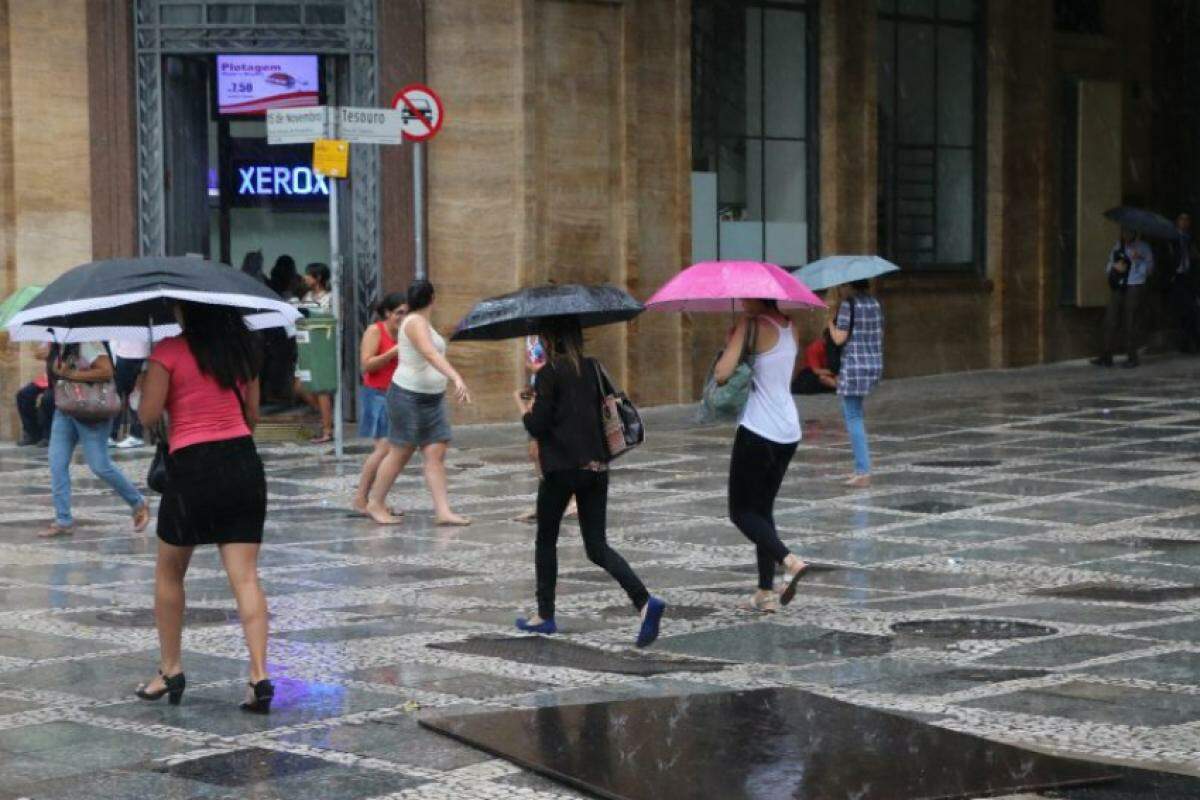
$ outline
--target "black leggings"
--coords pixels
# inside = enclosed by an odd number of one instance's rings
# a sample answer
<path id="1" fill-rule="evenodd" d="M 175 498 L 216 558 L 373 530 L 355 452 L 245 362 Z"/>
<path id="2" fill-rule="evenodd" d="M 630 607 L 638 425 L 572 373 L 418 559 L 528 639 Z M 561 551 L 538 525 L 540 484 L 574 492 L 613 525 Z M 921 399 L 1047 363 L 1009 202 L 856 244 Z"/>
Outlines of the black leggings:
<path id="1" fill-rule="evenodd" d="M 730 519 L 756 547 L 760 590 L 769 590 L 773 588 L 776 564 L 781 564 L 790 552 L 778 537 L 773 517 L 773 506 L 784 476 L 799 443 L 782 444 L 771 441 L 739 426 L 736 433 L 730 464 L 728 488 L 728 509 Z"/>
<path id="2" fill-rule="evenodd" d="M 579 522 L 587 556 L 593 563 L 607 571 L 621 585 L 638 611 L 647 603 L 649 595 L 645 587 L 624 559 L 606 543 L 606 525 L 608 473 L 585 470 L 565 470 L 546 473 L 540 483 L 537 498 L 537 530 L 535 560 L 537 589 L 538 615 L 545 620 L 554 618 L 555 609 L 555 590 L 557 575 L 557 544 L 562 518 L 573 494 L 577 501 Z"/>

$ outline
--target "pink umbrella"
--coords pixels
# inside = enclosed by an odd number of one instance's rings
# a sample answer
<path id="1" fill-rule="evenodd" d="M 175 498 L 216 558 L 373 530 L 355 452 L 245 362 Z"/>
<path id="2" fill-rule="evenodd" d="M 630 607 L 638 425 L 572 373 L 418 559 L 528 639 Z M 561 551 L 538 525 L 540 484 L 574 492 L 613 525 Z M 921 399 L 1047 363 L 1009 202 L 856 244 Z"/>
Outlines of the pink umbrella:
<path id="1" fill-rule="evenodd" d="M 713 261 L 698 263 L 682 271 L 658 290 L 644 305 L 650 310 L 709 312 L 730 312 L 738 299 L 775 299 L 781 309 L 810 308 L 825 308 L 825 303 L 797 278 L 777 265 L 750 261 Z"/>

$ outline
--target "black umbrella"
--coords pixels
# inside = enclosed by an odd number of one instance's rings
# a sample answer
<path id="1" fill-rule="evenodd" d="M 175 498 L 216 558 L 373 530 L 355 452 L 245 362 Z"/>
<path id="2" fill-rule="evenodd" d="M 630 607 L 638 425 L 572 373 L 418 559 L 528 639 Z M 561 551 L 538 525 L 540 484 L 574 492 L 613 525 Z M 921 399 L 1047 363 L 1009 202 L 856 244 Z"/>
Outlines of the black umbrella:
<path id="1" fill-rule="evenodd" d="M 612 285 L 594 286 L 567 284 L 538 286 L 481 301 L 459 322 L 452 337 L 456 341 L 477 340 L 501 340 L 539 333 L 547 318 L 569 316 L 577 318 L 582 328 L 627 321 L 641 313 L 645 308 L 626 292 Z"/>
<path id="2" fill-rule="evenodd" d="M 279 327 L 291 329 L 300 313 L 261 282 L 230 267 L 194 257 L 151 257 L 97 261 L 75 267 L 48 285 L 38 297 L 12 318 L 7 327 L 12 339 L 69 342 L 163 338 L 180 333 L 174 314 L 175 301 L 183 300 L 239 308 L 245 315 L 247 326 L 256 329 Z"/>
<path id="3" fill-rule="evenodd" d="M 1105 217 L 1117 223 L 1123 228 L 1137 232 L 1146 237 L 1165 239 L 1175 239 L 1180 235 L 1173 222 L 1154 212 L 1133 207 L 1121 206 L 1104 212 Z"/>

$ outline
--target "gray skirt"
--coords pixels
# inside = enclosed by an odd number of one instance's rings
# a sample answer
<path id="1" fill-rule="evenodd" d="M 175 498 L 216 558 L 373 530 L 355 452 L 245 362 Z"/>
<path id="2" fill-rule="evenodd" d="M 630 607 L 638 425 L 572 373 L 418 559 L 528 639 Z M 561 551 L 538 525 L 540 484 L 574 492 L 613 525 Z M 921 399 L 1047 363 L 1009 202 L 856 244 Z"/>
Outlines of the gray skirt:
<path id="1" fill-rule="evenodd" d="M 387 406 L 389 422 L 388 438 L 391 443 L 402 446 L 423 447 L 430 444 L 449 442 L 452 438 L 451 429 L 445 408 L 444 393 L 431 394 L 414 392 L 404 389 L 393 383 L 387 391 Z"/>

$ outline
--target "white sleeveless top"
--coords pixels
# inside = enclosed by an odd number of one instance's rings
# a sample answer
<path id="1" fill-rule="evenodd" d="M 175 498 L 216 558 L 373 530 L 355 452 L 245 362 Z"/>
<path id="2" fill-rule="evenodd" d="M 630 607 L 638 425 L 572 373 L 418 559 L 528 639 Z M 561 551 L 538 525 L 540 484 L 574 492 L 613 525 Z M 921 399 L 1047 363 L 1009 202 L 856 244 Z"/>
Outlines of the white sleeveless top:
<path id="1" fill-rule="evenodd" d="M 738 422 L 755 434 L 782 445 L 798 442 L 802 435 L 797 408 L 791 392 L 791 383 L 798 347 L 791 333 L 791 323 L 784 327 L 766 316 L 760 317 L 776 327 L 779 334 L 777 343 L 770 350 L 756 355 L 754 360 L 752 386 L 748 401 Z"/>
<path id="2" fill-rule="evenodd" d="M 408 391 L 426 394 L 439 394 L 444 392 L 449 380 L 433 367 L 414 345 L 405 330 L 410 320 L 406 319 L 398 331 L 397 342 L 399 349 L 399 362 L 392 378 L 394 384 Z M 429 331 L 433 345 L 438 352 L 444 355 L 446 348 L 446 341 L 430 324 Z"/>

